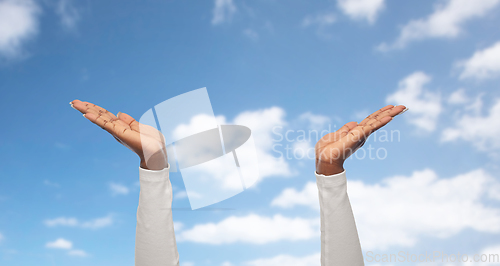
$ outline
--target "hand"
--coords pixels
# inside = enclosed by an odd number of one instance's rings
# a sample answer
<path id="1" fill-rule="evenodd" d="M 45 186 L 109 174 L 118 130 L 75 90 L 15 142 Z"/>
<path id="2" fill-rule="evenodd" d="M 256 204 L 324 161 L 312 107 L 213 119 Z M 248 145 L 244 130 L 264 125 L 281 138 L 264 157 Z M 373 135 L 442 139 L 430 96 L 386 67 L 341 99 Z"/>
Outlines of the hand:
<path id="1" fill-rule="evenodd" d="M 83 113 L 83 116 L 108 132 L 119 142 L 136 153 L 140 158 L 140 166 L 145 169 L 156 170 L 161 170 L 168 166 L 167 154 L 166 153 L 164 138 L 160 131 L 150 126 L 139 123 L 132 117 L 124 113 L 120 113 L 116 116 L 102 107 L 96 105 L 88 102 L 83 102 L 79 100 L 75 100 L 70 103 L 73 108 Z"/>
<path id="2" fill-rule="evenodd" d="M 337 174 L 344 171 L 343 165 L 345 160 L 364 144 L 369 135 L 389 123 L 395 116 L 404 112 L 408 109 L 404 105 L 397 106 L 389 105 L 370 115 L 358 124 L 357 122 L 350 122 L 346 124 L 341 128 L 335 132 L 327 134 L 320 139 L 315 146 L 316 160 L 316 171 L 318 174 L 329 175 Z"/>

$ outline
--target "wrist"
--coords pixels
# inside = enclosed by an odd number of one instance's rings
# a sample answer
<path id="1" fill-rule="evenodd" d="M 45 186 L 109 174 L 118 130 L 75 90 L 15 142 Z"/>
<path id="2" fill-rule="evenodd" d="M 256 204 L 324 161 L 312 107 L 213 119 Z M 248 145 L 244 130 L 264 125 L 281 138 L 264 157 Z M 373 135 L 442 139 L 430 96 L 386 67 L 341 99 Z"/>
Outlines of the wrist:
<path id="1" fill-rule="evenodd" d="M 155 170 L 153 171 L 161 170 L 165 169 L 168 165 L 168 162 L 164 161 L 157 162 L 149 160 L 146 164 L 146 161 L 141 159 L 140 163 L 140 167 L 147 170 Z"/>
<path id="2" fill-rule="evenodd" d="M 316 164 L 316 173 L 319 174 L 327 176 L 332 175 L 338 174 L 344 172 L 344 170 L 343 163 L 326 163 L 318 160 Z"/>

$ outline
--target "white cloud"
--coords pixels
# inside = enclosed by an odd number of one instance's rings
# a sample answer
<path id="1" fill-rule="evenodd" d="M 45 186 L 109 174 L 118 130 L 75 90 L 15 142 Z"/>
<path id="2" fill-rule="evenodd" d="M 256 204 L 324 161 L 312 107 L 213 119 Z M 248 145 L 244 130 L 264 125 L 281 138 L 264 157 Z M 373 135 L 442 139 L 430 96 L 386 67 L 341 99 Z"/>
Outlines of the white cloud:
<path id="1" fill-rule="evenodd" d="M 359 181 L 349 182 L 348 190 L 356 219 L 357 219 L 360 238 L 363 248 L 374 249 L 383 249 L 392 246 L 414 246 L 421 237 L 432 237 L 445 238 L 453 236 L 466 229 L 470 229 L 481 232 L 500 233 L 500 210 L 486 205 L 483 201 L 483 197 L 488 194 L 491 199 L 500 192 L 492 190 L 496 185 L 498 189 L 498 181 L 481 169 L 473 171 L 450 178 L 439 178 L 434 171 L 428 169 L 421 171 L 416 171 L 410 176 L 397 176 L 383 180 L 380 184 L 370 185 Z"/>
<path id="2" fill-rule="evenodd" d="M 253 41 L 258 41 L 259 37 L 259 34 L 255 31 L 249 28 L 243 31 L 243 34 L 248 38 Z"/>
<path id="3" fill-rule="evenodd" d="M 372 184 L 367 184 L 361 181 L 348 181 L 348 191 L 350 200 L 356 220 L 361 242 L 364 249 L 385 249 L 392 246 L 414 246 L 421 237 L 432 237 L 445 238 L 450 237 L 466 229 L 490 233 L 500 233 L 500 209 L 487 206 L 482 199 L 500 200 L 500 183 L 482 169 L 473 171 L 450 178 L 439 178 L 434 171 L 427 169 L 422 171 L 416 171 L 410 176 L 397 176 L 385 179 L 378 183 Z M 294 189 L 286 189 L 277 197 L 273 200 L 272 205 L 288 208 L 295 206 L 307 206 L 313 209 L 319 209 L 318 193 L 314 182 L 308 182 L 301 192 Z"/>
<path id="4" fill-rule="evenodd" d="M 56 7 L 56 12 L 59 16 L 61 21 L 61 23 L 67 30 L 71 30 L 75 29 L 77 23 L 80 19 L 80 13 L 78 9 L 74 6 L 74 0 L 59 0 Z"/>
<path id="5" fill-rule="evenodd" d="M 484 248 L 478 252 L 473 255 L 463 254 L 461 255 L 468 255 L 470 260 L 464 262 L 458 263 L 461 261 L 457 259 L 457 263 L 421 263 L 416 266 L 428 266 L 426 265 L 435 266 L 458 266 L 456 265 L 463 266 L 497 266 L 500 260 L 500 244 L 495 246 L 489 246 Z M 449 260 L 452 260 L 452 257 L 450 255 Z M 476 262 L 472 260 L 480 260 Z M 478 255 L 475 257 L 473 256 Z"/>
<path id="6" fill-rule="evenodd" d="M 443 3 L 436 5 L 434 12 L 427 17 L 411 21 L 402 28 L 399 37 L 391 44 L 382 43 L 378 48 L 382 51 L 387 51 L 393 49 L 400 49 L 406 47 L 410 42 L 431 38 L 454 38 L 458 36 L 462 33 L 464 24 L 471 19 L 484 16 L 487 12 L 493 10 L 500 2 L 500 0 L 483 0 L 479 1 L 461 0 L 448 0 Z"/>
<path id="7" fill-rule="evenodd" d="M 384 9 L 385 5 L 385 0 L 337 0 L 338 5 L 341 10 L 352 19 L 357 20 L 365 20 L 372 24 L 376 21 L 378 14 Z"/>
<path id="8" fill-rule="evenodd" d="M 258 259 L 244 263 L 244 265 L 249 266 L 274 266 L 278 265 L 295 266 L 320 266 L 320 253 L 317 253 L 303 257 L 299 257 L 287 255 L 279 255 L 275 257 L 271 258 Z"/>
<path id="9" fill-rule="evenodd" d="M 181 231 L 184 227 L 184 224 L 181 222 L 174 222 L 174 229 L 177 233 L 177 231 Z"/>
<path id="10" fill-rule="evenodd" d="M 447 128 L 442 132 L 441 140 L 445 142 L 460 140 L 470 141 L 478 150 L 485 151 L 490 151 L 500 149 L 500 138 L 497 137 L 500 135 L 500 99 L 497 99 L 486 115 L 481 115 L 482 102 L 479 96 L 475 103 L 468 107 L 468 109 L 472 109 L 474 112 L 462 114 L 455 122 L 454 126 Z"/>
<path id="11" fill-rule="evenodd" d="M 231 216 L 217 223 L 211 223 L 195 225 L 193 228 L 183 231 L 178 236 L 178 241 L 185 241 L 209 244 L 228 244 L 240 242 L 240 243 L 263 244 L 281 241 L 291 241 L 306 240 L 320 236 L 319 225 L 319 219 L 288 218 L 280 215 L 275 215 L 272 217 L 266 217 L 253 214 L 241 217 Z"/>
<path id="12" fill-rule="evenodd" d="M 82 222 L 75 218 L 60 217 L 52 219 L 45 220 L 44 223 L 47 227 L 55 227 L 59 226 L 72 227 L 77 227 L 91 229 L 98 229 L 112 225 L 114 221 L 112 215 L 107 216 L 103 217 L 83 222 Z"/>
<path id="13" fill-rule="evenodd" d="M 319 209 L 318 187 L 315 182 L 308 182 L 302 191 L 299 191 L 293 188 L 288 188 L 282 191 L 282 193 L 278 196 L 271 202 L 271 206 L 276 206 L 284 208 L 291 208 L 295 206 L 307 206 L 313 209 Z"/>
<path id="14" fill-rule="evenodd" d="M 174 199 L 180 199 L 187 198 L 188 196 L 187 192 L 185 191 L 181 191 L 174 193 Z"/>
<path id="15" fill-rule="evenodd" d="M 111 182 L 110 184 L 109 182 L 109 188 L 111 191 L 113 196 L 120 195 L 127 195 L 129 192 L 129 188 L 121 184 L 117 183 L 115 183 Z"/>
<path id="16" fill-rule="evenodd" d="M 74 227 L 79 225 L 79 224 L 78 220 L 76 218 L 72 218 L 60 217 L 53 219 L 44 221 L 44 224 L 49 227 L 63 226 Z"/>
<path id="17" fill-rule="evenodd" d="M 490 47 L 483 49 L 485 50 L 476 51 L 472 57 L 466 60 L 457 63 L 456 66 L 462 69 L 462 72 L 459 79 L 466 79 L 471 78 L 479 80 L 484 80 L 499 77 L 500 75 L 500 41 Z"/>
<path id="18" fill-rule="evenodd" d="M 480 262 L 472 264 L 473 265 L 471 266 L 492 266 L 497 265 L 500 261 L 500 245 L 495 245 L 497 246 L 490 246 L 485 248 L 478 253 L 479 254 L 484 254 L 483 258 L 481 259 L 487 258 L 487 262 Z M 463 265 L 471 265 L 471 264 L 467 263 L 463 263 Z"/>
<path id="19" fill-rule="evenodd" d="M 45 247 L 47 248 L 60 249 L 71 249 L 73 245 L 72 242 L 69 241 L 62 238 L 60 238 L 56 240 L 55 241 L 46 243 Z"/>
<path id="20" fill-rule="evenodd" d="M 435 131 L 437 121 L 442 109 L 440 95 L 437 93 L 432 92 L 425 89 L 425 85 L 431 81 L 431 77 L 422 72 L 415 72 L 399 82 L 398 90 L 386 98 L 387 103 L 400 105 L 401 104 L 407 106 L 410 110 L 410 112 L 405 113 L 404 117 L 412 124 L 426 131 Z"/>
<path id="21" fill-rule="evenodd" d="M 327 116 L 314 114 L 310 112 L 302 113 L 299 117 L 299 121 L 305 121 L 308 123 L 308 127 L 313 130 L 317 130 L 319 131 L 323 129 L 327 124 L 331 122 L 331 119 Z"/>
<path id="22" fill-rule="evenodd" d="M 195 265 L 194 262 L 183 262 L 182 261 L 181 266 L 194 266 Z"/>
<path id="23" fill-rule="evenodd" d="M 4 239 L 4 237 L 2 233 L 0 233 L 0 241 L 1 243 Z"/>
<path id="24" fill-rule="evenodd" d="M 448 99 L 448 102 L 449 104 L 458 105 L 467 103 L 469 100 L 465 92 L 465 89 L 458 89 L 452 93 Z"/>
<path id="25" fill-rule="evenodd" d="M 68 253 L 68 255 L 72 256 L 81 257 L 87 257 L 89 256 L 88 253 L 83 250 L 70 250 Z"/>
<path id="26" fill-rule="evenodd" d="M 38 16 L 40 12 L 40 9 L 34 0 L 4 0 L 0 2 L 0 56 L 10 59 L 21 56 L 23 52 L 22 49 L 24 44 L 38 33 Z"/>
<path id="27" fill-rule="evenodd" d="M 222 125 L 226 124 L 241 125 L 245 126 L 251 129 L 251 133 L 254 140 L 259 162 L 259 173 L 261 178 L 272 176 L 290 176 L 292 173 L 290 167 L 284 158 L 276 158 L 271 154 L 274 143 L 273 138 L 273 128 L 287 126 L 285 119 L 286 112 L 281 108 L 275 107 L 270 108 L 243 112 L 237 115 L 233 121 L 227 121 L 226 116 L 216 116 L 217 124 Z M 212 119 L 206 115 L 197 115 L 192 118 L 189 124 L 182 124 L 177 126 L 173 131 L 174 138 L 180 138 L 204 131 L 213 128 Z M 220 167 L 214 167 L 213 171 L 220 171 Z M 178 197 L 183 197 L 183 194 Z"/>
<path id="28" fill-rule="evenodd" d="M 113 217 L 110 215 L 108 215 L 108 216 L 81 223 L 81 226 L 82 228 L 97 229 L 109 226 L 113 224 Z"/>
<path id="29" fill-rule="evenodd" d="M 222 24 L 222 23 L 230 21 L 232 17 L 237 10 L 237 9 L 232 0 L 215 0 L 215 5 L 213 11 L 213 17 L 211 23 L 214 25 Z"/>
<path id="30" fill-rule="evenodd" d="M 292 148 L 293 152 L 290 153 L 293 155 L 293 158 L 300 160 L 304 159 L 315 160 L 315 148 L 312 142 L 313 141 L 308 140 L 306 141 L 298 141 L 294 142 Z"/>
<path id="31" fill-rule="evenodd" d="M 259 161 L 259 173 L 261 178 L 272 176 L 291 176 L 292 172 L 288 163 L 282 156 L 278 158 L 272 155 L 272 148 L 275 143 L 273 140 L 273 128 L 281 127 L 286 125 L 285 116 L 285 112 L 282 108 L 276 107 L 273 107 L 254 111 L 249 111 L 241 113 L 235 118 L 232 124 L 246 126 L 251 129 L 255 144 Z"/>

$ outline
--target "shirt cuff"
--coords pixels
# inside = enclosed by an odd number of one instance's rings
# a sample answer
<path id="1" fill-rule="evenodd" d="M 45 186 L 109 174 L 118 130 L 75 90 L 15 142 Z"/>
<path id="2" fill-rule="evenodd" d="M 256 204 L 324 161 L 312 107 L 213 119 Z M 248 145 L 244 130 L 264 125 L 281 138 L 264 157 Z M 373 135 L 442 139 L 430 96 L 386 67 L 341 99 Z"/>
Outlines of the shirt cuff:
<path id="1" fill-rule="evenodd" d="M 315 172 L 317 184 L 322 185 L 342 185 L 346 184 L 347 181 L 346 176 L 346 171 L 344 170 L 343 172 L 336 174 L 327 176 L 322 174 L 317 174 L 319 173 Z"/>
<path id="2" fill-rule="evenodd" d="M 161 170 L 153 170 L 145 169 L 141 167 L 139 167 L 139 174 L 140 180 L 149 181 L 164 181 L 164 180 L 169 178 L 169 172 L 170 166 L 168 163 L 167 167 Z"/>

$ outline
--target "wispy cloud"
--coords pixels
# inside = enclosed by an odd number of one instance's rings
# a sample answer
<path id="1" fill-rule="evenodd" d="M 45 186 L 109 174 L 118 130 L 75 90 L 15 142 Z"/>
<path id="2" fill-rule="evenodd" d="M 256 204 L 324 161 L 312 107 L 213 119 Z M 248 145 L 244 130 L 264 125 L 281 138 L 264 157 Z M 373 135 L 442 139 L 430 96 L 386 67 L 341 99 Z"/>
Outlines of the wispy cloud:
<path id="1" fill-rule="evenodd" d="M 35 1 L 29 0 L 5 0 L 0 2 L 0 56 L 9 59 L 17 58 L 23 55 L 23 47 L 25 43 L 37 35 L 38 31 L 39 21 L 38 21 L 41 10 Z"/>
<path id="2" fill-rule="evenodd" d="M 316 29 L 316 33 L 318 36 L 327 38 L 331 37 L 327 30 L 330 27 L 336 23 L 337 19 L 334 13 L 333 12 L 330 12 L 326 13 L 322 13 L 314 15 L 309 15 L 304 18 L 301 23 L 301 26 L 304 28 L 314 27 Z"/>
<path id="3" fill-rule="evenodd" d="M 73 243 L 63 238 L 60 238 L 56 240 L 55 241 L 46 243 L 45 247 L 47 248 L 56 249 L 70 249 L 73 247 Z"/>
<path id="4" fill-rule="evenodd" d="M 319 265 L 321 255 L 318 252 L 314 254 L 302 257 L 295 256 L 284 254 L 280 255 L 270 258 L 266 258 L 258 259 L 246 262 L 242 265 L 249 266 L 274 266 L 278 265 L 297 266 L 306 266 Z"/>
<path id="5" fill-rule="evenodd" d="M 213 11 L 213 17 L 211 23 L 214 25 L 216 25 L 231 21 L 232 17 L 236 13 L 237 9 L 233 2 L 233 0 L 215 0 L 215 5 Z"/>
<path id="6" fill-rule="evenodd" d="M 341 10 L 352 19 L 357 20 L 365 20 L 371 24 L 375 23 L 376 20 L 380 12 L 384 9 L 385 5 L 385 0 L 337 0 L 338 5 Z"/>
<path id="7" fill-rule="evenodd" d="M 410 42 L 432 38 L 454 38 L 460 35 L 463 31 L 463 25 L 471 19 L 481 17 L 495 8 L 500 2 L 500 0 L 484 0 L 480 1 L 460 0 L 448 0 L 441 4 L 437 4 L 433 13 L 428 16 L 428 17 L 410 21 L 409 23 L 402 27 L 398 38 L 391 44 L 383 43 L 378 46 L 378 50 L 383 51 L 388 51 L 394 49 L 400 49 L 405 48 Z"/>
<path id="8" fill-rule="evenodd" d="M 75 227 L 93 229 L 98 229 L 110 226 L 114 223 L 113 215 L 109 215 L 104 217 L 98 218 L 83 222 L 75 218 L 60 217 L 52 219 L 45 220 L 44 223 L 47 227 L 55 227 L 59 226 L 70 227 Z"/>
<path id="9" fill-rule="evenodd" d="M 259 39 L 259 35 L 255 30 L 248 28 L 243 31 L 244 36 L 246 36 L 248 38 L 253 41 L 258 41 Z"/>
<path id="10" fill-rule="evenodd" d="M 79 10 L 75 7 L 74 2 L 74 0 L 58 0 L 56 8 L 56 12 L 59 16 L 61 21 L 61 24 L 68 30 L 74 30 L 78 21 L 80 20 L 80 14 Z"/>
<path id="11" fill-rule="evenodd" d="M 111 191 L 113 196 L 122 195 L 127 195 L 130 191 L 128 187 L 124 185 L 117 183 L 112 182 L 110 183 L 109 184 L 109 188 Z"/>
<path id="12" fill-rule="evenodd" d="M 45 247 L 51 249 L 57 249 L 68 250 L 68 255 L 70 256 L 81 257 L 85 257 L 89 256 L 89 254 L 83 250 L 79 249 L 73 249 L 73 243 L 70 241 L 63 238 L 58 238 L 57 240 L 50 242 L 46 243 Z"/>
<path id="13" fill-rule="evenodd" d="M 469 111 L 463 113 L 455 120 L 453 125 L 443 130 L 441 138 L 442 142 L 448 142 L 462 140 L 469 142 L 477 148 L 478 150 L 492 152 L 500 150 L 500 140 L 498 137 L 500 134 L 500 99 L 496 99 L 494 103 L 485 115 L 482 114 L 482 102 L 480 97 L 471 105 L 464 107 L 469 109 Z"/>
<path id="14" fill-rule="evenodd" d="M 477 51 L 473 54 L 471 58 L 456 63 L 456 67 L 460 68 L 462 71 L 460 75 L 460 79 L 470 79 L 483 80 L 495 78 L 500 76 L 500 42 L 498 42 L 493 45 L 489 47 L 482 50 Z"/>
<path id="15" fill-rule="evenodd" d="M 332 13 L 326 13 L 324 14 L 310 15 L 306 17 L 302 20 L 302 26 L 304 27 L 308 27 L 314 25 L 321 27 L 329 26 L 335 23 L 336 21 L 336 16 Z"/>
<path id="16" fill-rule="evenodd" d="M 68 253 L 68 255 L 72 256 L 81 257 L 88 257 L 89 255 L 88 253 L 83 250 L 70 250 Z"/>
<path id="17" fill-rule="evenodd" d="M 405 113 L 405 118 L 409 123 L 414 125 L 421 129 L 430 132 L 435 130 L 438 118 L 442 110 L 442 106 L 440 94 L 435 92 L 430 91 L 425 88 L 425 85 L 431 81 L 431 77 L 422 72 L 415 72 L 399 82 L 398 88 L 394 93 L 387 96 L 386 101 L 389 104 L 395 104 L 397 105 L 402 104 L 410 108 L 410 112 Z"/>

